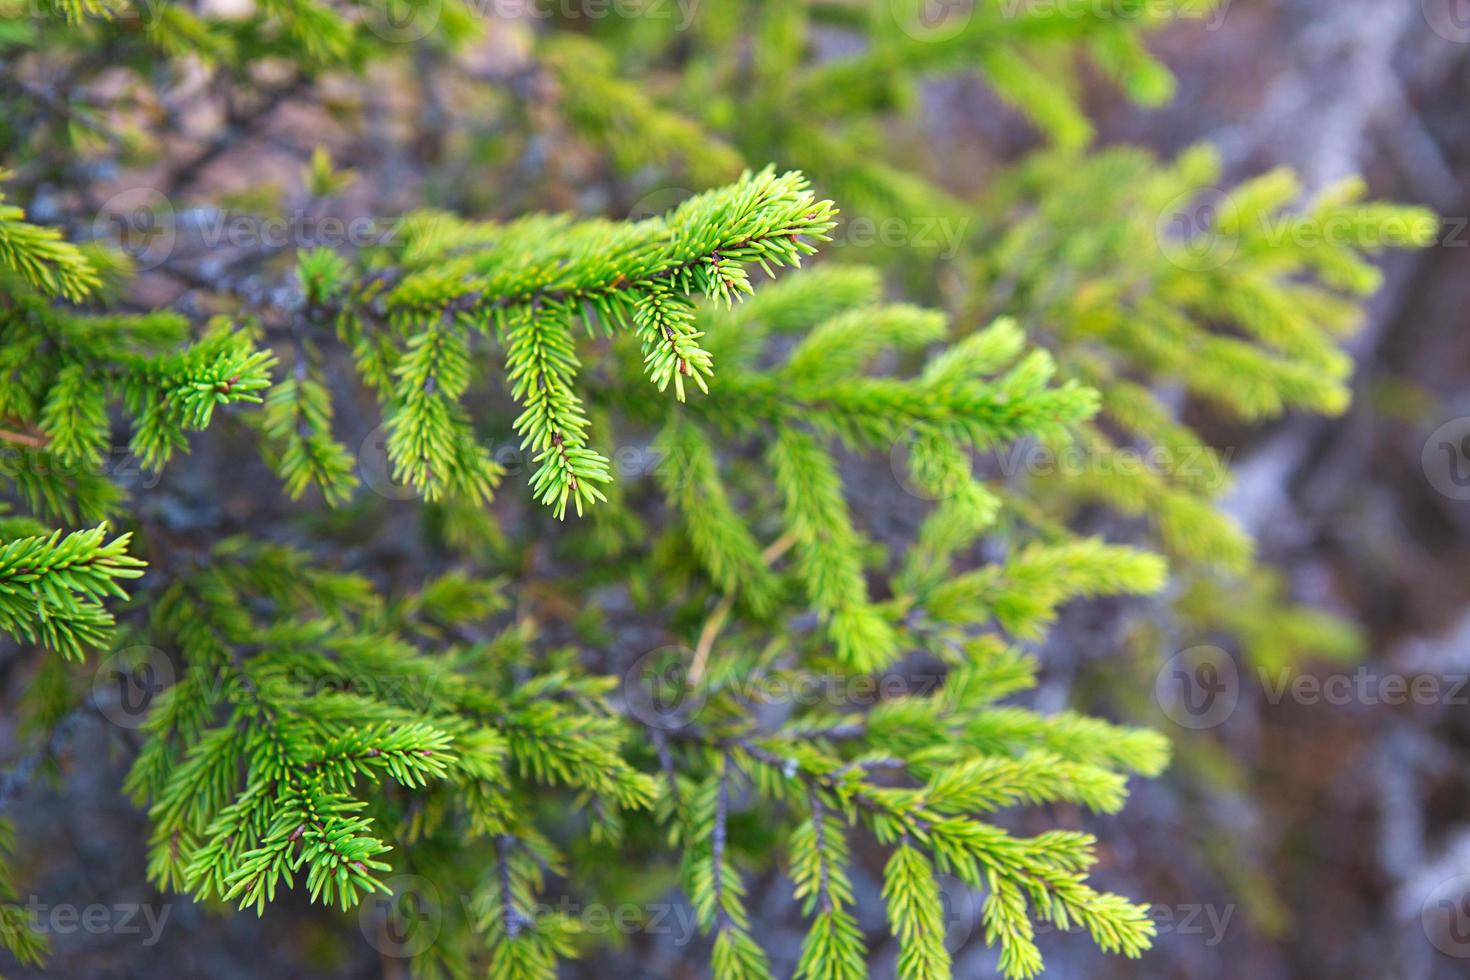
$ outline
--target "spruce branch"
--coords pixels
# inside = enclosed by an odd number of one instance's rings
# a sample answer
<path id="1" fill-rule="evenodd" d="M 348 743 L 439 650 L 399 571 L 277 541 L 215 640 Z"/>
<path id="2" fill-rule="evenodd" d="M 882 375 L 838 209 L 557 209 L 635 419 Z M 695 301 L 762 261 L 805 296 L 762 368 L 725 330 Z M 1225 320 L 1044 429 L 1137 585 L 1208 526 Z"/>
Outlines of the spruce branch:
<path id="1" fill-rule="evenodd" d="M 5 203 L 5 196 L 0 193 L 0 263 L 30 286 L 50 296 L 58 296 L 75 303 L 81 302 L 103 283 L 100 274 L 77 247 L 63 240 L 58 230 L 26 222 L 24 209 Z M 0 170 L 0 182 L 12 176 L 8 171 Z"/>
<path id="2" fill-rule="evenodd" d="M 178 682 L 154 700 L 125 789 L 150 812 L 149 878 L 163 887 L 266 909 L 292 887 L 346 909 L 404 870 L 476 900 L 411 967 L 414 973 L 548 979 L 581 946 L 575 921 L 539 910 L 546 877 L 612 882 L 656 843 L 633 823 L 642 810 L 665 822 L 720 978 L 769 976 L 746 902 L 746 874 L 785 864 L 809 924 L 795 972 L 808 980 L 866 975 L 847 835 L 858 825 L 887 852 L 882 889 L 904 979 L 948 976 L 939 875 L 985 893 L 984 929 L 1008 978 L 1040 971 L 1036 922 L 1087 929 L 1098 948 L 1137 956 L 1152 935 L 1140 906 L 1087 885 L 1095 842 L 1070 831 L 1021 835 L 1001 812 L 1059 804 L 1116 813 L 1131 774 L 1155 775 L 1168 759 L 1163 738 L 1070 712 L 1044 714 L 1006 699 L 1035 685 L 1036 664 L 1010 641 L 1039 641 L 1071 599 L 1160 594 L 1165 563 L 1147 550 L 1071 533 L 1080 500 L 1146 519 L 1172 561 L 1253 576 L 1239 589 L 1188 577 L 1173 610 L 1191 627 L 1221 624 L 1275 655 L 1343 636 L 1320 617 L 1281 614 L 1282 589 L 1254 577 L 1250 539 L 1216 507 L 1225 467 L 1170 400 L 1176 390 L 1242 421 L 1345 406 L 1350 362 L 1341 344 L 1380 278 L 1364 240 L 1407 221 L 1416 245 L 1434 237 L 1425 213 L 1364 203 L 1359 182 L 1299 204 L 1299 182 L 1280 170 L 1243 183 L 1204 239 L 1234 251 L 1223 266 L 1186 269 L 1156 220 L 1171 202 L 1219 183 L 1218 162 L 1196 150 L 1167 165 L 1130 149 L 1078 153 L 1091 136 L 1073 63 L 1084 57 L 1142 103 L 1165 97 L 1171 79 L 1139 39 L 1164 17 L 1067 16 L 1043 5 L 981 6 L 936 36 L 890 4 L 760 4 L 748 44 L 731 45 L 743 7 L 724 8 L 676 40 L 645 31 L 533 32 L 526 64 L 478 78 L 507 84 L 505 117 L 454 116 L 472 139 L 440 139 L 449 77 L 468 78 L 467 62 L 437 63 L 474 25 L 462 2 L 435 3 L 432 42 L 406 46 L 375 35 L 372 21 L 319 0 L 271 0 L 240 21 L 162 4 L 147 29 L 89 16 L 95 0 L 54 0 L 66 22 L 43 35 L 21 24 L 15 77 L 0 82 L 35 138 L 16 144 L 26 181 L 71 210 L 76 159 L 108 163 L 122 145 L 104 126 L 98 71 L 203 75 L 226 124 L 168 177 L 168 192 L 198 191 L 238 141 L 268 132 L 284 102 L 317 98 L 323 73 L 360 73 L 407 49 L 430 104 L 420 130 L 448 166 L 429 177 L 466 213 L 514 212 L 515 198 L 485 202 L 483 186 L 554 200 L 561 188 L 539 183 L 540 146 L 572 137 L 610 199 L 678 168 L 700 186 L 731 180 L 656 218 L 631 223 L 539 214 L 497 223 L 420 210 L 355 253 L 302 249 L 291 286 L 259 290 L 279 249 L 252 250 L 228 276 L 176 253 L 160 272 L 191 287 L 181 312 L 120 313 L 128 263 L 95 247 L 76 248 L 0 200 L 0 439 L 14 455 L 13 496 L 41 518 L 92 524 L 127 507 L 104 468 L 114 423 L 131 421 L 133 451 L 157 468 L 229 406 L 259 402 L 262 452 L 292 498 L 315 484 L 330 505 L 351 500 L 354 460 L 335 438 L 338 342 L 380 404 L 392 473 L 427 500 L 425 546 L 369 535 L 375 500 L 290 529 L 326 556 L 242 537 L 163 564 L 124 618 L 177 665 Z M 53 722 L 68 660 L 114 635 L 105 601 L 142 567 L 100 529 L 71 535 L 0 514 L 0 628 L 57 649 L 28 698 Z M 924 73 L 975 71 L 1055 143 L 973 198 L 939 189 L 886 146 Z M 943 218 L 958 227 L 940 271 L 925 246 L 866 249 L 884 268 L 829 263 L 766 283 L 826 242 L 837 215 L 796 173 L 737 173 L 743 157 L 794 161 L 865 220 Z M 696 635 L 686 690 L 700 708 L 678 732 L 624 718 L 615 697 L 631 610 L 660 637 Z M 561 521 L 570 503 L 590 524 L 550 530 L 485 506 L 503 476 L 485 437 L 508 424 L 531 457 L 531 494 Z M 1085 471 L 1032 480 L 991 457 L 1033 445 L 1078 449 Z M 942 688 L 858 703 L 792 703 L 796 684 L 831 694 L 922 675 Z M 872 512 L 862 466 L 878 460 L 916 498 L 894 515 Z M 887 284 L 954 298 L 958 337 L 945 314 L 885 300 Z M 613 483 L 612 445 L 668 455 L 661 463 Z M 8 909 L 9 877 L 0 861 L 0 944 L 31 952 Z M 307 175 L 312 196 L 344 186 L 321 151 Z M 1301 246 L 1299 238 L 1329 221 L 1351 228 L 1350 242 Z M 452 160 L 456 144 L 493 147 L 504 131 L 523 151 Z M 1109 464 L 1152 446 L 1172 458 L 1126 474 Z M 196 331 L 192 312 L 219 300 L 240 315 Z M 257 336 L 290 336 L 283 378 Z M 481 387 L 504 387 L 516 410 L 482 412 Z M 174 542 L 145 509 L 138 541 Z M 286 65 L 279 84 L 257 85 L 260 59 Z M 420 550 L 437 568 L 404 593 Z M 27 78 L 59 50 L 57 82 Z M 760 112 L 731 113 L 731 90 Z"/>
<path id="3" fill-rule="evenodd" d="M 649 377 L 662 391 L 672 380 L 682 400 L 686 378 L 706 389 L 713 361 L 699 346 L 689 296 L 700 296 L 730 304 L 753 292 L 746 268 L 756 264 L 773 276 L 775 268 L 798 264 L 833 227 L 835 210 L 829 201 L 817 201 L 799 174 L 767 170 L 688 200 L 669 215 L 626 225 L 533 218 L 499 228 L 427 217 L 411 224 L 399 249 L 405 268 L 365 285 L 340 311 L 349 323 L 375 317 L 374 304 L 393 322 L 415 325 L 415 332 L 387 370 L 398 376 L 389 410 L 390 452 L 398 474 L 433 497 L 439 495 L 440 472 L 464 452 L 466 429 L 455 421 L 453 407 L 463 392 L 461 325 L 488 331 L 492 324 L 503 345 L 510 391 L 523 410 L 514 425 L 537 466 L 530 481 L 534 495 L 563 519 L 569 502 L 579 512 L 606 496 L 600 488 L 612 479 L 607 458 L 588 446 L 589 420 L 575 385 L 580 368 L 572 326 L 580 320 L 587 330 L 625 328 L 642 338 Z M 362 367 L 379 351 L 357 334 Z"/>
<path id="4" fill-rule="evenodd" d="M 102 525 L 89 530 L 19 538 L 0 544 L 0 629 L 29 642 L 37 642 L 68 659 L 82 659 L 86 650 L 104 644 L 115 620 L 101 605 L 102 598 L 128 598 L 119 581 L 141 577 L 146 563 L 128 554 L 129 532 L 106 541 L 107 527 Z"/>

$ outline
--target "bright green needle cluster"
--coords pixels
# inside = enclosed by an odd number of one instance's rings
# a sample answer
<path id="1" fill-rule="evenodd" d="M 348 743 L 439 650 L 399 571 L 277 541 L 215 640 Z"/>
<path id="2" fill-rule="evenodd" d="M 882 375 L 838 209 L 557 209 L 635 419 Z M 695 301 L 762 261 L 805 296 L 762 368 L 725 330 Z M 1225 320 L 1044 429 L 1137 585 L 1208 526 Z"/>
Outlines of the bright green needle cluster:
<path id="1" fill-rule="evenodd" d="M 382 378 L 390 461 L 397 478 L 436 500 L 448 495 L 486 500 L 499 477 L 494 462 L 479 445 L 459 402 L 470 384 L 471 341 L 478 337 L 499 343 L 511 396 L 523 408 L 514 427 L 533 460 L 532 491 L 560 517 L 606 498 L 601 486 L 611 481 L 608 458 L 589 443 L 590 420 L 578 389 L 577 332 L 634 333 L 642 342 L 648 376 L 661 392 L 672 382 L 681 401 L 688 381 L 707 391 L 714 366 L 693 326 L 691 296 L 732 304 L 752 293 L 749 269 L 759 267 L 769 275 L 810 255 L 834 225 L 834 207 L 815 198 L 800 175 L 767 170 L 689 200 L 667 215 L 627 224 L 538 216 L 502 225 L 471 223 L 433 214 L 410 218 L 387 260 L 396 264 L 392 275 L 377 274 L 368 287 L 343 302 L 343 330 L 355 341 L 363 374 Z"/>

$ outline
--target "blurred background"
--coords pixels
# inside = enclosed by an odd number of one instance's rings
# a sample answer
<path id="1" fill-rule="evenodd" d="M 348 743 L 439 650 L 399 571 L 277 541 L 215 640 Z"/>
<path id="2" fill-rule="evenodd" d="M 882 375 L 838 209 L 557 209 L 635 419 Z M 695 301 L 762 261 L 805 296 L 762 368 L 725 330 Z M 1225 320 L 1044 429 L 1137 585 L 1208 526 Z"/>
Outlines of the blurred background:
<path id="1" fill-rule="evenodd" d="M 1185 405 L 1186 416 L 1236 467 L 1223 507 L 1259 540 L 1258 553 L 1295 600 L 1358 624 L 1361 655 L 1249 661 L 1221 640 L 1220 707 L 1203 722 L 1163 698 L 1184 641 L 1154 632 L 1144 644 L 1127 621 L 1133 610 L 1098 604 L 1070 610 L 1042 651 L 1041 701 L 1164 729 L 1176 743 L 1178 762 L 1162 780 L 1138 781 L 1122 814 L 1090 823 L 1103 841 L 1102 886 L 1154 902 L 1160 935 L 1155 951 L 1139 962 L 1112 959 L 1066 934 L 1042 937 L 1049 976 L 1068 978 L 1431 978 L 1470 976 L 1470 333 L 1470 6 L 1463 0 L 1223 0 L 1198 16 L 1151 32 L 1148 46 L 1178 77 L 1173 102 L 1144 108 L 1103 81 L 1084 75 L 1084 100 L 1099 145 L 1139 144 L 1168 159 L 1201 140 L 1219 148 L 1226 186 L 1284 164 L 1296 170 L 1307 193 L 1361 173 L 1373 198 L 1426 205 L 1444 217 L 1438 246 L 1383 256 L 1384 283 L 1349 346 L 1356 364 L 1353 406 L 1332 419 L 1295 413 L 1265 424 L 1243 425 Z M 60 216 L 149 205 L 139 188 L 159 188 L 179 217 L 174 253 L 195 249 L 207 275 L 268 301 L 276 283 L 269 253 L 208 243 L 183 201 L 244 197 L 275 178 L 288 198 L 307 152 L 322 144 L 359 178 L 338 204 L 342 216 L 391 214 L 425 200 L 475 213 L 512 214 L 538 207 L 638 217 L 666 209 L 722 172 L 727 161 L 692 152 L 682 167 L 621 170 L 572 137 L 546 106 L 559 95 L 531 63 L 529 36 L 556 29 L 596 35 L 603 27 L 573 14 L 527 17 L 523 5 L 486 5 L 493 28 L 458 57 L 474 81 L 417 87 L 380 74 L 366 83 L 322 78 L 309 93 L 283 78 L 270 105 L 223 108 L 207 85 L 166 107 L 183 137 L 154 164 L 102 172 L 92 212 L 58 195 L 49 205 Z M 78 717 L 55 739 L 67 779 L 59 785 L 18 766 L 0 780 L 0 795 L 19 824 L 21 893 L 33 894 L 55 949 L 48 976 L 407 977 L 405 962 L 384 952 L 380 910 L 334 917 L 293 897 L 263 917 L 218 914 L 144 885 L 145 816 L 119 794 L 130 737 L 103 718 Z M 924 82 L 901 130 L 874 116 L 876 140 L 910 141 L 905 157 L 947 194 L 973 196 L 1042 143 L 1035 126 L 977 77 L 950 73 Z M 707 949 L 673 911 L 668 931 L 617 936 L 614 950 L 567 967 L 567 976 L 679 978 L 703 976 Z M 225 446 L 201 450 L 148 491 L 146 505 L 187 539 L 230 523 L 236 500 L 201 500 L 199 473 L 234 460 Z M 779 874 L 751 882 L 755 932 L 778 964 L 792 962 L 803 932 Z M 995 955 L 981 941 L 975 900 L 956 888 L 950 892 L 957 977 L 993 976 Z M 760 133 L 767 112 L 775 162 L 786 166 L 773 108 L 730 94 L 729 128 Z M 860 507 L 875 515 L 906 506 L 903 487 L 885 471 L 869 481 Z M 898 271 L 895 288 L 958 306 L 943 273 Z M 146 281 L 140 303 L 201 303 L 192 283 L 161 275 Z M 717 16 L 714 0 L 671 2 L 671 18 Z M 390 530 L 376 557 L 411 567 L 412 546 L 395 544 Z M 505 149 L 493 129 L 508 119 L 536 134 Z M 241 472 L 240 495 L 269 493 L 269 474 Z M 489 102 L 501 122 L 473 132 L 470 110 Z M 874 946 L 876 976 L 892 975 L 892 944 Z M 816 39 L 835 54 L 854 43 L 837 29 Z M 357 102 L 352 126 L 333 116 L 333 99 Z M 860 904 L 880 886 L 873 874 L 855 875 Z M 121 907 L 137 906 L 135 931 L 116 927 Z M 416 894 L 427 920 L 446 896 Z M 111 928 L 87 929 L 84 914 L 94 906 Z M 1098 519 L 1095 528 L 1126 535 L 1130 527 Z M 864 247 L 854 231 L 837 248 Z M 34 216 L 48 221 L 43 193 Z"/>

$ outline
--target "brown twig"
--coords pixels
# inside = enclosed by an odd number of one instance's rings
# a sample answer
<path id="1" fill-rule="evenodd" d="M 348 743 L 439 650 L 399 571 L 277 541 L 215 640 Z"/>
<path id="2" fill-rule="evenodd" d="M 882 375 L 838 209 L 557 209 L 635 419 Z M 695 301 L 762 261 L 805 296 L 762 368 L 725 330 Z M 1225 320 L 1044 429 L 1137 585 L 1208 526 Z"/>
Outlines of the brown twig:
<path id="1" fill-rule="evenodd" d="M 39 449 L 45 449 L 49 444 L 49 438 L 43 435 L 20 432 L 0 428 L 0 441 L 4 441 Z"/>
<path id="2" fill-rule="evenodd" d="M 692 686 L 699 682 L 704 672 L 717 635 L 733 610 L 736 595 L 732 592 L 723 597 L 703 627 L 696 644 L 695 653 L 688 676 L 688 684 Z M 764 565 L 770 566 L 795 544 L 795 536 L 789 532 L 780 537 L 764 550 L 760 557 Z"/>

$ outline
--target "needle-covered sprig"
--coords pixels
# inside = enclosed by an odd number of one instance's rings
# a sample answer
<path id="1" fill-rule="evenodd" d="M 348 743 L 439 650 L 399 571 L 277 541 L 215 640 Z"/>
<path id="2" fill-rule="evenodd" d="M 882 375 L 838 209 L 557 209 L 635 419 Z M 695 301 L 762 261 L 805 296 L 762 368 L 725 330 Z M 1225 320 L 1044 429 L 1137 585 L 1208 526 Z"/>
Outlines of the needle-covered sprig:
<path id="1" fill-rule="evenodd" d="M 579 514 L 600 499 L 612 477 L 608 457 L 589 445 L 590 422 L 576 380 L 581 367 L 576 327 L 588 334 L 628 331 L 641 339 L 647 375 L 660 392 L 672 385 L 681 402 L 690 383 L 707 392 L 716 366 L 694 325 L 693 298 L 732 304 L 753 293 L 749 269 L 758 265 L 768 276 L 814 253 L 836 222 L 833 204 L 816 198 L 800 174 L 767 169 L 687 200 L 668 214 L 629 224 L 537 216 L 497 226 L 426 214 L 407 220 L 391 254 L 402 264 L 392 286 L 382 290 L 380 277 L 341 309 L 366 373 L 385 356 L 365 321 L 384 318 L 402 342 L 386 354 L 389 457 L 397 477 L 435 500 L 447 491 L 482 498 L 493 484 L 489 461 L 474 450 L 474 436 L 455 409 L 467 386 L 468 332 L 478 331 L 500 342 L 510 394 L 523 409 L 514 424 L 523 448 L 532 454 L 531 491 L 561 519 L 571 504 Z"/>
<path id="2" fill-rule="evenodd" d="M 88 530 L 0 541 L 0 630 L 40 644 L 70 659 L 79 659 L 105 641 L 115 619 L 102 605 L 103 598 L 127 599 L 127 594 L 119 582 L 140 577 L 146 563 L 127 554 L 129 533 L 108 540 L 105 525 Z"/>

